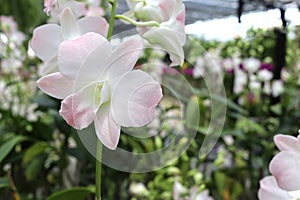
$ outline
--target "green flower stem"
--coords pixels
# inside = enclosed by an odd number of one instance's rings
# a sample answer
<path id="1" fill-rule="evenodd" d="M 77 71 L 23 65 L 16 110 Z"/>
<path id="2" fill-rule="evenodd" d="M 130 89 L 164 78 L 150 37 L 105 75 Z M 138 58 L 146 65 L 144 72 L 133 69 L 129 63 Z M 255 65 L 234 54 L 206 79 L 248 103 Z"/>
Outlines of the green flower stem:
<path id="1" fill-rule="evenodd" d="M 96 199 L 97 200 L 101 200 L 101 176 L 102 166 L 101 162 L 102 154 L 102 144 L 100 140 L 98 138 L 97 142 L 96 163 L 96 181 L 95 185 L 96 189 L 96 195 L 95 193 Z M 117 0 L 109 0 L 109 2 L 112 6 L 111 17 L 110 16 L 108 35 L 107 33 L 107 38 L 109 41 L 112 36 L 113 28 L 116 14 Z"/>
<path id="2" fill-rule="evenodd" d="M 102 144 L 100 140 L 98 138 L 97 142 L 97 146 L 96 161 L 96 200 L 101 200 L 101 176 L 102 172 L 101 174 L 102 168 L 101 162 L 102 150 Z"/>
<path id="3" fill-rule="evenodd" d="M 158 27 L 160 26 L 158 22 L 154 21 L 140 22 L 134 20 L 126 16 L 122 15 L 116 15 L 115 17 L 119 19 L 127 22 L 136 26 L 141 26 L 154 27 Z"/>
<path id="4" fill-rule="evenodd" d="M 117 4 L 117 0 L 109 0 L 109 1 L 112 6 L 111 15 L 109 23 L 109 28 L 107 36 L 107 39 L 110 40 L 112 36 L 113 29 L 114 23 L 116 16 L 116 10 Z"/>

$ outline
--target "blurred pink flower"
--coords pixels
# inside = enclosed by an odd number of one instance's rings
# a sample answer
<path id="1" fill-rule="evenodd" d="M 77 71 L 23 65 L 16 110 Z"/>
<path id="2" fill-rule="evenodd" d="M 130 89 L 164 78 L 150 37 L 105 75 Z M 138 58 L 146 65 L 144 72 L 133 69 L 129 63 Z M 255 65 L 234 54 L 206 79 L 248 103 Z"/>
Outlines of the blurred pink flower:
<path id="1" fill-rule="evenodd" d="M 18 26 L 16 22 L 14 21 L 13 17 L 9 16 L 0 16 L 0 20 L 1 30 L 2 31 L 8 35 L 13 32 L 14 32 L 18 31 Z"/>
<path id="2" fill-rule="evenodd" d="M 61 16 L 61 15 L 65 9 L 66 8 L 70 8 L 72 11 L 75 17 L 78 18 L 84 16 L 84 15 L 86 11 L 86 6 L 84 2 L 81 2 L 73 0 L 45 0 L 44 3 L 44 8 L 45 6 L 44 13 L 45 11 L 47 15 L 50 15 L 49 21 L 53 23 L 57 23 L 59 20 Z"/>
<path id="3" fill-rule="evenodd" d="M 63 99 L 60 111 L 60 113 L 67 123 L 77 129 L 81 129 L 85 128 L 94 122 L 97 136 L 105 146 L 111 149 L 115 149 L 118 144 L 121 126 L 128 127 L 135 127 L 144 126 L 152 120 L 156 106 L 162 97 L 162 91 L 159 83 L 157 82 L 145 72 L 138 70 L 133 70 L 142 49 L 142 43 L 140 39 L 130 39 L 124 42 L 113 51 L 111 46 L 107 39 L 100 35 L 95 33 L 88 33 L 76 39 L 65 41 L 60 45 L 58 53 L 58 64 L 60 72 L 50 74 L 42 78 L 38 82 L 38 86 L 46 93 L 56 98 Z"/>
<path id="4" fill-rule="evenodd" d="M 100 5 L 100 0 L 87 0 L 88 7 L 87 8 L 86 13 L 85 11 L 85 16 L 103 16 L 105 15 L 105 11 L 104 10 Z"/>
<path id="5" fill-rule="evenodd" d="M 44 12 L 48 15 L 49 15 L 51 10 L 53 6 L 57 1 L 58 0 L 44 0 Z"/>
<path id="6" fill-rule="evenodd" d="M 275 144 L 279 148 L 280 152 L 271 160 L 269 168 L 272 174 L 276 179 L 279 187 L 285 190 L 291 191 L 300 190 L 300 136 L 296 137 L 298 138 L 292 136 L 279 134 L 274 137 Z"/>
<path id="7" fill-rule="evenodd" d="M 45 68 L 40 71 L 47 73 L 51 71 L 56 67 L 57 57 L 57 52 L 60 44 L 65 40 L 74 39 L 88 32 L 93 32 L 98 33 L 106 37 L 108 29 L 108 24 L 104 18 L 98 17 L 85 17 L 77 20 L 70 8 L 66 8 L 63 12 L 60 19 L 60 26 L 56 24 L 48 24 L 37 27 L 33 32 L 33 36 L 30 44 L 36 55 L 38 57 L 46 63 Z"/>

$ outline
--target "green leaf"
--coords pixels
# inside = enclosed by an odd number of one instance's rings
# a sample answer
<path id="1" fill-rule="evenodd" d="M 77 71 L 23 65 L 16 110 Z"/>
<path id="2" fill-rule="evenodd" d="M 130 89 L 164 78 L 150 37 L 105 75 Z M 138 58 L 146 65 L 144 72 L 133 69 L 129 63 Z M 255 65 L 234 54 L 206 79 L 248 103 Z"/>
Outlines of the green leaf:
<path id="1" fill-rule="evenodd" d="M 45 160 L 39 157 L 37 159 L 33 159 L 26 168 L 26 170 L 25 175 L 27 180 L 29 181 L 36 180 L 40 173 L 43 167 L 44 161 Z"/>
<path id="2" fill-rule="evenodd" d="M 216 183 L 219 194 L 222 196 L 223 193 L 225 189 L 226 181 L 226 175 L 224 173 L 220 172 L 216 172 L 214 175 L 215 183 Z"/>
<path id="3" fill-rule="evenodd" d="M 10 186 L 9 180 L 8 177 L 0 177 L 0 189 L 3 188 L 9 188 Z"/>
<path id="4" fill-rule="evenodd" d="M 82 200 L 91 194 L 94 193 L 95 189 L 95 188 L 91 186 L 92 187 L 79 187 L 63 190 L 55 193 L 50 196 L 47 200 L 66 200 L 68 199 L 73 200 Z"/>
<path id="5" fill-rule="evenodd" d="M 27 150 L 23 158 L 23 162 L 24 164 L 28 164 L 30 162 L 38 155 L 46 151 L 47 151 L 47 149 L 51 148 L 51 146 L 45 142 L 38 142 L 36 143 Z"/>
<path id="6" fill-rule="evenodd" d="M 17 136 L 15 137 L 1 145 L 0 148 L 0 161 L 1 163 L 4 159 L 11 151 L 15 146 L 16 145 L 21 142 L 27 139 L 26 137 L 22 136 Z"/>

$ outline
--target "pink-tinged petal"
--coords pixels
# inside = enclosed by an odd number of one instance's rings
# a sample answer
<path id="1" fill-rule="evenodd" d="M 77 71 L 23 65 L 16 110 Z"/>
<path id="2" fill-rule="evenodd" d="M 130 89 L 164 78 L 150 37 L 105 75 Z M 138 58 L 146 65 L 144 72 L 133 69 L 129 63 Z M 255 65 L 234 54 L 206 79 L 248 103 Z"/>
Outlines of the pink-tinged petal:
<path id="1" fill-rule="evenodd" d="M 87 10 L 85 14 L 85 16 L 95 16 L 100 17 L 105 15 L 105 10 L 104 12 L 103 8 L 99 7 L 92 7 L 90 6 Z"/>
<path id="2" fill-rule="evenodd" d="M 59 112 L 62 117 L 63 117 L 68 124 L 75 128 L 80 130 L 87 127 L 91 124 L 95 117 L 96 109 L 97 111 L 97 106 L 94 101 L 93 97 L 95 97 L 89 92 L 94 91 L 95 85 L 91 85 L 78 92 L 71 95 L 64 99 L 61 104 L 61 108 Z"/>
<path id="3" fill-rule="evenodd" d="M 173 15 L 175 11 L 176 1 L 177 0 L 162 0 L 159 4 L 159 8 L 160 8 L 164 17 L 165 22 L 166 21 L 170 19 Z"/>
<path id="4" fill-rule="evenodd" d="M 170 58 L 172 62 L 171 65 L 172 66 L 182 65 L 184 61 L 184 54 L 182 46 L 182 42 L 186 41 L 185 40 L 185 34 L 182 32 L 174 30 L 171 29 L 163 26 L 162 26 L 158 28 L 153 28 L 146 32 L 143 36 L 150 44 L 159 45 L 162 49 L 166 51 L 170 54 Z"/>
<path id="5" fill-rule="evenodd" d="M 296 139 L 298 138 L 288 135 L 279 134 L 274 137 L 274 141 L 277 147 L 282 151 L 288 151 L 300 154 L 300 142 Z"/>
<path id="6" fill-rule="evenodd" d="M 108 148 L 112 150 L 115 150 L 117 146 L 119 140 L 120 134 L 120 127 L 114 120 L 110 112 L 110 106 L 108 105 L 102 105 L 99 109 L 97 113 L 96 118 L 94 122 L 96 131 L 96 133 L 100 141 Z"/>
<path id="7" fill-rule="evenodd" d="M 143 46 L 141 38 L 134 38 L 127 40 L 119 45 L 117 49 L 113 52 L 112 56 L 112 60 L 109 65 L 109 66 L 106 71 L 107 75 L 112 78 L 116 77 L 132 70 L 134 67 L 138 59 L 140 54 L 143 49 Z"/>
<path id="8" fill-rule="evenodd" d="M 62 74 L 68 77 L 75 79 L 80 70 L 80 68 L 92 52 L 99 46 L 110 49 L 108 42 L 100 35 L 96 33 L 92 33 L 87 33 L 80 37 L 74 40 L 69 40 L 62 42 L 59 48 L 58 53 L 58 66 Z M 103 50 L 102 55 L 98 55 L 99 59 L 98 61 L 92 60 L 97 63 L 92 63 L 93 65 L 97 64 L 98 65 L 102 63 L 101 57 L 106 56 L 105 54 L 106 50 Z M 84 78 L 87 76 L 78 74 L 78 78 Z M 95 73 L 95 71 L 89 71 L 89 73 Z M 92 70 L 92 68 L 89 69 Z"/>
<path id="9" fill-rule="evenodd" d="M 183 4 L 183 7 L 181 11 L 177 14 L 176 19 L 176 20 L 183 30 L 185 26 L 185 7 Z"/>
<path id="10" fill-rule="evenodd" d="M 78 23 L 76 18 L 73 13 L 71 9 L 67 7 L 68 8 L 64 9 L 60 18 L 60 22 L 62 31 L 62 33 L 64 40 L 73 39 L 81 35 Z"/>
<path id="11" fill-rule="evenodd" d="M 79 20 L 78 23 L 80 28 L 81 34 L 84 34 L 90 32 L 94 32 L 99 34 L 105 37 L 107 36 L 108 28 L 109 26 L 105 19 L 101 17 L 91 16 L 89 17 L 85 17 Z"/>
<path id="12" fill-rule="evenodd" d="M 117 81 L 113 83 L 112 95 L 111 99 L 112 111 L 113 117 L 118 124 L 125 127 L 138 127 L 143 126 L 149 123 L 153 118 L 155 109 L 158 103 L 162 97 L 162 91 L 160 85 L 156 82 L 146 73 L 142 71 L 138 70 L 134 70 L 125 74 Z"/>
<path id="13" fill-rule="evenodd" d="M 73 85 L 74 81 L 62 75 L 61 73 L 57 72 L 58 73 L 53 73 L 45 76 L 39 79 L 37 82 L 38 87 L 44 92 L 49 95 L 55 98 L 62 99 L 63 99 L 69 95 L 72 94 L 73 90 Z"/>
<path id="14" fill-rule="evenodd" d="M 80 2 L 72 0 L 68 0 L 67 2 L 63 3 L 62 7 L 67 8 L 67 7 L 71 8 L 71 9 L 73 12 L 76 18 L 78 18 L 82 16 L 86 13 L 86 9 L 85 4 L 84 2 Z"/>
<path id="15" fill-rule="evenodd" d="M 44 0 L 44 12 L 47 13 L 48 16 L 50 12 L 53 4 L 57 1 L 55 0 Z"/>
<path id="16" fill-rule="evenodd" d="M 266 176 L 268 177 L 264 177 L 261 181 L 260 179 L 260 188 L 258 192 L 258 196 L 259 200 L 291 200 L 292 198 L 288 193 L 287 191 L 283 190 L 278 186 L 276 181 L 274 177 L 272 176 Z"/>
<path id="17" fill-rule="evenodd" d="M 143 36 L 146 32 L 150 30 L 150 28 L 146 27 L 137 27 L 137 32 L 138 30 L 139 35 Z"/>
<path id="18" fill-rule="evenodd" d="M 59 45 L 63 40 L 61 32 L 61 28 L 58 25 L 54 24 L 47 24 L 39 27 L 34 30 L 32 39 L 30 43 L 31 47 L 34 51 L 37 57 L 38 57 L 45 62 L 48 62 L 56 56 Z"/>
<path id="19" fill-rule="evenodd" d="M 279 153 L 271 160 L 270 164 L 269 169 L 272 174 L 276 179 L 279 186 L 280 187 L 285 190 L 291 191 L 300 190 L 300 154 L 296 154 L 291 152 L 284 151 Z"/>
<path id="20" fill-rule="evenodd" d="M 107 39 L 98 34 L 101 38 L 101 42 L 99 42 L 97 47 L 90 53 L 80 68 L 78 72 L 78 79 L 88 80 L 97 81 L 101 81 L 106 80 L 106 77 L 103 77 L 103 76 L 105 72 L 109 67 L 108 63 L 112 60 L 112 49 Z"/>

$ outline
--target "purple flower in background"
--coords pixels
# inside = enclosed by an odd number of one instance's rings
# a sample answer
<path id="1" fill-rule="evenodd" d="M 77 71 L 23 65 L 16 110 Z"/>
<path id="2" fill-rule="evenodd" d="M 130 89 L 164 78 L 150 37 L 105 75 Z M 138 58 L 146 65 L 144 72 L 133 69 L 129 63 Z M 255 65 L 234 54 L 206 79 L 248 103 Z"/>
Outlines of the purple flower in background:
<path id="1" fill-rule="evenodd" d="M 233 75 L 234 71 L 233 67 L 232 69 L 226 69 L 226 74 L 229 75 Z"/>
<path id="2" fill-rule="evenodd" d="M 244 64 L 242 63 L 239 64 L 239 69 L 244 70 Z"/>
<path id="3" fill-rule="evenodd" d="M 232 59 L 230 58 L 225 58 L 222 63 L 222 65 L 225 70 L 226 74 L 231 75 L 233 74 L 234 68 L 234 64 Z"/>
<path id="4" fill-rule="evenodd" d="M 184 74 L 187 75 L 191 75 L 192 77 L 193 73 L 193 69 L 189 68 L 185 68 L 183 71 Z"/>
<path id="5" fill-rule="evenodd" d="M 260 70 L 265 70 L 272 71 L 273 69 L 273 65 L 269 63 L 261 63 Z"/>
<path id="6" fill-rule="evenodd" d="M 174 75 L 178 74 L 178 71 L 175 69 L 171 68 L 167 66 L 163 66 L 163 69 L 162 70 L 164 74 Z"/>
<path id="7" fill-rule="evenodd" d="M 249 93 L 247 97 L 247 99 L 249 103 L 249 104 L 253 104 L 255 101 L 255 95 L 253 93 Z"/>

